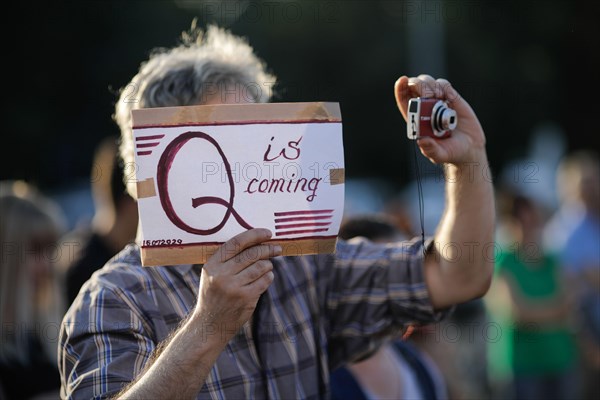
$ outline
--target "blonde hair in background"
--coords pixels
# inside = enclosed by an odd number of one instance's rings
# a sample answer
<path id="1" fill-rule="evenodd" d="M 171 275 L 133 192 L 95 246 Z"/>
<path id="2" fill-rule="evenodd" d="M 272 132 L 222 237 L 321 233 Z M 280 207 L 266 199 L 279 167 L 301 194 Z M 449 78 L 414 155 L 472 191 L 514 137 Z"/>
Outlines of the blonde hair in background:
<path id="1" fill-rule="evenodd" d="M 62 213 L 56 204 L 36 190 L 36 188 L 22 181 L 0 181 L 0 324 L 2 332 L 0 351 L 0 361 L 7 363 L 17 362 L 27 366 L 31 355 L 30 340 L 32 335 L 39 340 L 46 354 L 51 362 L 56 359 L 58 329 L 65 309 L 62 288 L 52 258 L 49 252 L 59 246 L 59 237 L 64 231 L 65 225 Z M 48 263 L 49 268 L 39 272 L 39 265 L 34 262 Z"/>
<path id="2" fill-rule="evenodd" d="M 236 36 L 221 28 L 211 25 L 204 31 L 196 27 L 196 20 L 193 21 L 191 31 L 182 33 L 182 44 L 170 49 L 155 49 L 148 60 L 141 64 L 139 71 L 121 91 L 113 117 L 119 126 L 121 133 L 120 154 L 124 164 L 126 177 L 135 171 L 131 111 L 135 109 L 176 106 L 199 105 L 215 94 L 223 95 L 237 89 L 249 102 L 262 103 L 270 101 L 276 77 L 267 72 L 265 63 L 256 56 L 253 49 L 244 38 Z M 137 199 L 134 179 L 126 179 L 127 192 L 133 197 Z"/>

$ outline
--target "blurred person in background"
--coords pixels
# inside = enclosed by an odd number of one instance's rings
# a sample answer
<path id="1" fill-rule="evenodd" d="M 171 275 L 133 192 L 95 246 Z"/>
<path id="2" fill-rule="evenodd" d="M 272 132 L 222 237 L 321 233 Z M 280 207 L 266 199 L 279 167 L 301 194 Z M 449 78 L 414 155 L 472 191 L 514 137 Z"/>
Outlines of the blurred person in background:
<path id="1" fill-rule="evenodd" d="M 436 365 L 429 357 L 410 342 L 410 336 L 408 331 L 405 337 L 390 340 L 385 343 L 373 354 L 359 361 L 347 364 L 332 371 L 330 379 L 332 400 L 345 400 L 406 399 L 417 400 L 422 399 L 435 400 L 448 398 L 444 379 Z M 411 238 L 395 226 L 395 218 L 384 214 L 371 214 L 367 215 L 357 215 L 345 218 L 340 227 L 339 235 L 340 239 L 357 241 L 363 239 L 378 243 L 392 243 Z"/>
<path id="2" fill-rule="evenodd" d="M 544 223 L 543 209 L 533 200 L 511 189 L 503 189 L 499 207 L 505 229 L 512 239 L 511 245 L 506 244 L 496 259 L 498 279 L 495 284 L 506 287 L 496 293 L 508 293 L 505 304 L 510 304 L 513 328 L 504 330 L 512 333 L 511 344 L 514 399 L 579 399 L 579 387 L 575 369 L 577 353 L 570 320 L 570 300 L 560 268 L 559 261 L 553 256 L 542 251 L 541 240 Z"/>
<path id="3" fill-rule="evenodd" d="M 487 366 L 488 359 L 486 337 L 489 322 L 485 305 L 481 297 L 463 303 L 457 304 L 448 318 L 438 323 L 417 327 L 412 335 L 414 344 L 431 356 L 445 377 L 449 398 L 455 400 L 488 399 L 491 395 Z M 480 250 L 483 245 L 475 248 Z"/>
<path id="4" fill-rule="evenodd" d="M 554 210 L 547 224 L 544 229 L 543 240 L 545 250 L 558 255 L 565 249 L 566 242 L 576 227 L 594 220 L 598 214 L 599 201 L 597 192 L 599 183 L 598 160 L 598 154 L 584 149 L 565 155 L 557 166 L 555 177 L 556 183 L 556 196 L 558 200 L 558 208 Z"/>
<path id="5" fill-rule="evenodd" d="M 0 321 L 2 332 L 0 350 L 0 392 L 8 399 L 57 398 L 59 393 L 60 380 L 56 359 L 58 329 L 65 309 L 59 275 L 54 264 L 68 251 L 60 247 L 58 241 L 65 228 L 64 216 L 56 204 L 38 191 L 35 187 L 22 181 L 0 181 Z"/>
<path id="6" fill-rule="evenodd" d="M 126 245 L 134 240 L 138 222 L 137 204 L 126 191 L 124 180 L 124 167 L 121 163 L 118 151 L 117 138 L 109 137 L 98 144 L 94 157 L 91 179 L 95 213 L 90 227 L 77 229 L 64 237 L 62 242 L 74 244 L 75 253 L 61 268 L 65 268 L 67 297 L 68 304 L 72 303 L 82 286 L 96 270 L 100 268 Z M 133 168 L 131 168 L 132 176 L 126 178 L 133 178 Z"/>
<path id="7" fill-rule="evenodd" d="M 487 366 L 487 353 L 486 332 L 488 320 L 485 304 L 482 298 L 477 298 L 456 305 L 450 315 L 440 323 L 417 326 L 411 336 L 411 342 L 434 360 L 445 377 L 448 395 L 455 400 L 488 398 L 491 394 Z M 433 233 L 442 217 L 445 205 L 445 194 L 438 182 L 443 180 L 443 169 L 428 170 L 429 176 L 424 177 L 421 182 L 423 189 L 423 221 L 421 225 L 417 181 L 412 182 L 397 196 L 390 199 L 384 206 L 385 213 L 390 215 L 394 224 L 407 237 L 420 236 L 422 228 L 426 235 Z M 485 243 L 479 243 L 475 249 L 481 250 Z M 450 248 L 439 248 L 444 254 Z M 467 253 L 463 251 L 462 257 L 468 257 Z"/>
<path id="8" fill-rule="evenodd" d="M 566 221 L 547 231 L 548 240 L 563 232 L 564 236 L 554 247 L 559 256 L 571 290 L 575 294 L 574 313 L 577 323 L 578 340 L 580 348 L 586 398 L 598 398 L 600 394 L 600 384 L 597 379 L 600 374 L 600 163 L 597 153 L 586 150 L 569 153 L 560 163 L 557 176 L 559 192 L 559 196 L 562 200 L 562 205 L 555 217 L 554 221 Z M 564 216 L 572 216 L 566 220 Z"/>

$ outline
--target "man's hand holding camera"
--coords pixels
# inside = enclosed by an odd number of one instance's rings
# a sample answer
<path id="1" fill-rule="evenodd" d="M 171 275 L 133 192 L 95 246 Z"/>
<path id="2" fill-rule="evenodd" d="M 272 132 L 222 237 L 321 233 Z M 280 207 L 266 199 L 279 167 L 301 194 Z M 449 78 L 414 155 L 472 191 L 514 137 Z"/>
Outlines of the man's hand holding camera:
<path id="1" fill-rule="evenodd" d="M 435 79 L 428 75 L 423 74 L 416 77 L 410 77 L 403 76 L 395 83 L 395 94 L 397 105 L 408 124 L 408 103 L 409 99 L 417 97 L 441 99 L 447 102 L 450 108 L 454 109 L 457 114 L 457 124 L 450 137 L 442 140 L 437 140 L 431 137 L 422 137 L 418 139 L 418 144 L 422 154 L 436 164 L 443 163 L 458 164 L 478 162 L 482 163 L 486 162 L 485 151 L 485 137 L 481 126 L 474 112 L 470 106 L 458 93 L 446 79 Z"/>

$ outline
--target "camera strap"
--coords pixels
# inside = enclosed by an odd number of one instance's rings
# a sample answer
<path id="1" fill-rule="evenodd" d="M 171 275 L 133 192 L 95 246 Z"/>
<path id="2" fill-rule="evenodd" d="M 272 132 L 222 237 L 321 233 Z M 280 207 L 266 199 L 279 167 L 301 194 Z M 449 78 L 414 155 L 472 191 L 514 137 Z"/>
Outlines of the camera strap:
<path id="1" fill-rule="evenodd" d="M 414 140 L 413 143 L 414 157 L 415 167 L 415 171 L 417 186 L 418 196 L 419 212 L 421 232 L 422 245 L 424 255 L 426 251 L 425 246 L 424 223 L 424 206 L 423 191 L 422 187 L 418 156 L 418 151 L 417 140 Z"/>

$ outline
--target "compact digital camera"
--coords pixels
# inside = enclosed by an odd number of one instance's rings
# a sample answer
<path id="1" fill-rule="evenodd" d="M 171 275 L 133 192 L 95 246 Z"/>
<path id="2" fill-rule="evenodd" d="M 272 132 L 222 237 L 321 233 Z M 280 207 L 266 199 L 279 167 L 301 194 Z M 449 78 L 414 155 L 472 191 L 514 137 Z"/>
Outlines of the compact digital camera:
<path id="1" fill-rule="evenodd" d="M 432 137 L 438 139 L 446 138 L 450 136 L 452 130 L 456 128 L 457 122 L 457 115 L 455 110 L 451 109 L 445 101 L 433 98 L 423 98 L 419 97 L 410 99 L 408 105 L 407 135 L 409 139 L 415 140 L 424 137 Z"/>

